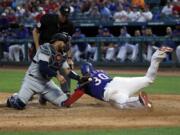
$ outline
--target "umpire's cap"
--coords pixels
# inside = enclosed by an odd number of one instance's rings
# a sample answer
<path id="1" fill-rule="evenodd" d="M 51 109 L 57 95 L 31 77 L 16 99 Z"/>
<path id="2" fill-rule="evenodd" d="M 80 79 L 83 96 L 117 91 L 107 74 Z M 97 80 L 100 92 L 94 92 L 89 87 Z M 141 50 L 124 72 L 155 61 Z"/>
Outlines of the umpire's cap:
<path id="1" fill-rule="evenodd" d="M 70 40 L 70 36 L 66 33 L 64 32 L 60 32 L 62 33 L 57 33 L 52 36 L 50 42 L 51 43 L 55 42 L 56 41 L 62 41 L 66 43 Z"/>
<path id="2" fill-rule="evenodd" d="M 60 8 L 60 13 L 65 16 L 68 16 L 70 13 L 70 6 L 66 4 L 63 4 Z"/>

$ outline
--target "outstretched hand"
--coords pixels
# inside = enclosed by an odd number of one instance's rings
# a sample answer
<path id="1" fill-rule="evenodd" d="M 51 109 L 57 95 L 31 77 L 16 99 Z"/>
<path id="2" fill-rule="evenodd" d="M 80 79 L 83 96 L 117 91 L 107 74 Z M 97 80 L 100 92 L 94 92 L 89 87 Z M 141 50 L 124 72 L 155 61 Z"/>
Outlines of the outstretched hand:
<path id="1" fill-rule="evenodd" d="M 90 76 L 86 75 L 87 76 L 82 76 L 78 82 L 80 88 L 81 87 L 82 87 L 89 83 L 93 80 Z"/>

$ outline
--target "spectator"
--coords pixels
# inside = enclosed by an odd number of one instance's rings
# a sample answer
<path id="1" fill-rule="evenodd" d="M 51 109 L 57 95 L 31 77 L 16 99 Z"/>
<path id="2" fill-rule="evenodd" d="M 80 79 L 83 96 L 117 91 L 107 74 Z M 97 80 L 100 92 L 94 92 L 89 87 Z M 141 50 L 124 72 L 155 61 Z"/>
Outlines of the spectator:
<path id="1" fill-rule="evenodd" d="M 127 22 L 128 18 L 128 13 L 124 10 L 122 6 L 121 5 L 118 9 L 118 11 L 114 13 L 113 18 L 115 21 L 116 22 Z"/>
<path id="2" fill-rule="evenodd" d="M 0 16 L 0 26 L 5 27 L 3 28 L 7 28 L 9 25 L 9 23 L 6 13 L 2 13 Z"/>
<path id="3" fill-rule="evenodd" d="M 10 7 L 12 2 L 11 0 L 3 0 L 1 1 L 0 2 L 0 6 L 4 8 Z"/>
<path id="4" fill-rule="evenodd" d="M 7 42 L 1 42 L 0 44 L 1 52 L 2 50 L 1 54 L 2 52 L 1 57 L 2 61 L 8 61 L 9 60 L 8 51 L 9 50 L 8 47 L 9 47 Z M 6 39 L 8 34 L 7 33 L 7 29 L 5 30 L 0 31 L 0 36 L 1 34 L 0 40 L 5 40 Z"/>
<path id="5" fill-rule="evenodd" d="M 180 42 L 176 42 L 177 46 L 178 45 L 176 49 L 176 54 L 178 62 L 180 63 Z M 175 30 L 173 32 L 173 36 L 176 37 L 180 37 L 180 25 L 177 25 Z"/>
<path id="6" fill-rule="evenodd" d="M 97 33 L 96 37 L 103 37 L 103 26 L 101 24 L 98 29 L 98 35 Z"/>
<path id="7" fill-rule="evenodd" d="M 98 48 L 96 43 L 92 43 L 91 46 L 91 52 L 90 50 L 91 54 L 91 60 L 93 61 L 97 61 L 98 59 Z M 97 33 L 96 37 L 103 37 L 103 27 L 101 24 L 98 29 L 98 35 Z M 102 44 L 102 46 L 103 46 L 103 45 Z"/>
<path id="8" fill-rule="evenodd" d="M 81 12 L 83 13 L 88 12 L 90 8 L 92 3 L 91 2 L 90 0 L 82 0 L 82 3 L 80 9 L 81 7 Z"/>
<path id="9" fill-rule="evenodd" d="M 41 5 L 40 3 L 40 7 L 42 7 L 46 13 L 53 13 L 54 11 L 58 11 L 59 7 L 59 5 L 56 1 L 56 3 L 52 0 L 44 0 L 44 1 Z"/>
<path id="10" fill-rule="evenodd" d="M 140 12 L 136 10 L 138 9 L 134 7 L 130 8 L 128 8 L 128 20 L 131 22 L 137 22 L 137 21 L 140 16 Z"/>
<path id="11" fill-rule="evenodd" d="M 173 16 L 178 19 L 180 16 L 180 4 L 179 0 L 174 0 L 173 5 L 173 10 L 172 8 L 173 12 Z"/>
<path id="12" fill-rule="evenodd" d="M 51 13 L 56 13 L 59 8 L 62 4 L 66 2 L 70 4 L 71 13 L 74 13 L 72 18 L 75 18 L 80 19 L 77 17 L 82 16 L 83 16 L 85 20 L 89 14 L 93 17 L 97 17 L 99 20 L 101 16 L 103 21 L 108 19 L 112 19 L 112 15 L 114 15 L 113 17 L 115 21 L 120 22 L 126 22 L 130 17 L 130 21 L 136 20 L 136 17 L 134 17 L 139 12 L 135 12 L 133 8 L 132 11 L 128 17 L 126 16 L 128 7 L 132 7 L 136 7 L 138 10 L 143 9 L 143 10 L 147 10 L 147 6 L 144 6 L 144 0 L 120 0 L 116 1 L 108 0 L 76 0 L 72 1 L 68 0 L 69 1 L 45 0 L 46 1 L 40 0 L 25 0 L 27 1 L 19 0 L 2 0 L 0 3 L 0 14 L 4 13 L 10 7 L 14 10 L 10 12 L 14 14 L 10 16 L 8 15 L 10 14 L 6 14 L 7 18 L 11 20 L 14 19 L 13 21 L 17 22 L 21 21 L 26 22 L 25 18 L 26 19 L 29 19 L 29 16 L 34 16 L 34 21 L 39 21 L 42 12 L 45 12 L 46 14 Z M 153 14 L 149 11 L 145 11 L 141 13 L 141 15 L 138 20 L 140 22 L 151 21 L 153 15 L 158 21 L 160 18 L 160 11 L 158 11 L 152 15 Z M 180 10 L 179 6 L 179 2 L 176 0 L 172 0 L 174 1 L 170 4 L 172 5 L 173 3 L 173 8 L 171 9 L 173 13 L 172 19 L 178 19 Z M 25 17 L 24 16 L 26 15 L 19 15 L 19 9 L 21 13 L 22 12 L 29 12 L 32 13 Z M 169 12 L 169 8 L 165 6 L 166 8 L 161 12 Z M 40 9 L 44 9 L 41 13 Z M 134 18 L 131 20 L 131 16 L 132 17 Z M 123 11 L 125 12 L 121 12 L 121 10 Z M 18 19 L 14 18 L 18 17 Z M 26 8 L 25 10 L 23 9 Z"/>
<path id="13" fill-rule="evenodd" d="M 117 55 L 117 59 L 119 59 L 121 63 L 125 61 L 127 59 L 131 60 L 133 62 L 136 60 L 138 52 L 138 46 L 136 43 L 135 45 L 128 42 L 122 42 L 120 43 L 119 44 L 119 50 Z M 127 31 L 126 27 L 124 27 L 120 29 L 120 36 L 118 37 L 124 38 L 122 37 L 128 38 L 132 37 L 131 36 Z M 140 36 L 137 34 L 141 34 L 137 32 L 136 31 L 137 36 Z M 129 56 L 127 55 L 130 54 Z"/>
<path id="14" fill-rule="evenodd" d="M 91 46 L 91 52 L 90 50 L 91 56 L 91 60 L 93 61 L 97 61 L 98 59 L 98 48 L 96 43 L 92 43 Z M 101 24 L 98 29 L 98 35 L 97 33 L 96 37 L 103 37 L 103 27 Z"/>
<path id="15" fill-rule="evenodd" d="M 142 36 L 146 36 L 146 26 L 142 26 L 141 29 L 141 34 Z"/>
<path id="16" fill-rule="evenodd" d="M 167 46 L 173 48 L 174 51 L 176 49 L 176 45 L 174 41 L 172 39 L 172 33 L 173 35 L 171 27 L 167 27 L 166 30 L 166 37 L 165 35 L 166 39 L 162 44 L 162 46 Z M 166 58 L 166 61 L 171 61 L 172 60 L 172 56 L 169 52 Z"/>
<path id="17" fill-rule="evenodd" d="M 164 6 L 161 12 L 163 15 L 167 16 L 172 15 L 173 7 L 173 5 L 169 2 L 168 1 L 167 5 Z"/>
<path id="18" fill-rule="evenodd" d="M 144 0 L 130 0 L 133 2 L 131 2 L 133 6 L 141 8 L 144 8 L 145 7 L 145 3 Z"/>
<path id="19" fill-rule="evenodd" d="M 103 19 L 106 20 L 112 18 L 112 16 L 111 12 L 108 8 L 107 5 L 103 4 L 101 4 L 99 8 L 100 13 Z"/>
<path id="20" fill-rule="evenodd" d="M 102 48 L 105 60 L 110 61 L 114 61 L 115 49 L 115 44 L 111 42 L 105 42 L 102 44 Z M 106 28 L 103 28 L 103 37 L 113 37 L 113 36 L 110 32 L 108 28 L 104 27 Z"/>
<path id="21" fill-rule="evenodd" d="M 72 49 L 73 59 L 75 61 L 80 62 L 80 60 L 88 60 L 89 58 L 89 56 L 91 51 L 91 47 L 88 43 L 84 43 L 85 42 L 81 43 L 76 43 L 72 46 L 71 51 Z M 76 40 L 77 39 L 81 39 L 86 37 L 81 31 L 79 28 L 76 28 L 75 32 L 72 36 L 72 39 Z"/>
<path id="22" fill-rule="evenodd" d="M 26 54 L 25 53 L 25 47 L 24 49 L 25 44 L 12 44 L 11 46 L 10 44 L 9 51 L 9 59 L 12 61 L 19 62 L 24 60 Z M 30 38 L 29 31 L 29 30 L 22 25 L 20 25 L 20 26 L 15 32 L 16 37 L 14 38 L 19 39 L 26 39 Z"/>
<path id="23" fill-rule="evenodd" d="M 152 20 L 153 16 L 152 12 L 150 11 L 148 6 L 147 5 L 144 9 L 144 11 L 140 13 L 140 18 L 139 16 L 138 22 L 146 22 Z"/>
<path id="24" fill-rule="evenodd" d="M 145 42 L 144 46 L 145 44 L 144 48 L 145 46 L 145 49 L 143 55 L 144 60 L 148 61 L 149 63 L 150 61 L 152 56 L 154 49 L 153 51 L 153 46 L 156 46 L 156 42 L 152 41 L 148 42 Z M 145 38 L 150 38 L 148 37 L 152 38 L 157 36 L 155 35 L 154 35 L 151 28 L 146 28 L 145 34 Z"/>
<path id="25" fill-rule="evenodd" d="M 12 61 L 19 62 L 23 60 L 22 56 L 23 54 L 24 47 L 22 44 L 22 46 L 18 44 L 13 44 L 15 45 L 11 45 L 9 48 L 9 60 Z"/>
<path id="26" fill-rule="evenodd" d="M 167 27 L 166 30 L 166 36 L 164 36 L 168 39 L 164 41 L 163 46 L 167 46 L 172 48 L 175 49 L 176 47 L 174 41 L 172 39 L 173 34 L 172 29 L 171 27 Z"/>
<path id="27" fill-rule="evenodd" d="M 88 11 L 88 15 L 89 14 L 91 18 L 100 18 L 101 15 L 97 6 L 95 6 L 89 9 L 91 10 Z"/>
<path id="28" fill-rule="evenodd" d="M 133 62 L 137 61 L 137 58 L 138 56 L 140 43 L 138 42 L 134 42 L 132 43 L 133 47 L 131 47 L 132 49 L 132 54 L 130 58 L 131 61 Z M 135 30 L 134 34 L 134 38 L 135 37 L 137 38 L 142 37 L 141 34 L 140 30 Z"/>

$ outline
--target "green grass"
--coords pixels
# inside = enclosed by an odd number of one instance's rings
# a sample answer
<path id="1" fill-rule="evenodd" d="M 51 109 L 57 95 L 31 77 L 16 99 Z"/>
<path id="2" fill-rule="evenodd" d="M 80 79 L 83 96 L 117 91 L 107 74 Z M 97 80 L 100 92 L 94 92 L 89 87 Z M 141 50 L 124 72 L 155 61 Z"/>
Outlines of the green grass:
<path id="1" fill-rule="evenodd" d="M 156 80 L 155 79 L 155 83 L 148 87 L 144 89 L 150 93 L 154 93 L 171 94 L 180 94 L 180 75 L 178 76 L 158 76 Z M 0 92 L 17 92 L 20 88 L 25 72 L 26 71 L 20 70 L 8 70 L 2 71 L 1 69 L 0 74 Z M 140 75 L 129 75 L 113 74 L 110 76 L 129 76 L 127 77 L 134 76 L 142 76 L 142 74 Z M 76 86 L 76 81 L 72 81 L 72 88 L 73 90 Z"/>
<path id="2" fill-rule="evenodd" d="M 58 131 L 49 132 L 51 131 L 45 132 L 46 131 L 40 132 L 42 131 L 34 132 L 16 132 L 0 132 L 1 135 L 33 135 L 179 135 L 180 133 L 180 128 L 178 127 L 174 127 L 172 128 L 150 128 L 134 129 L 126 129 L 112 130 L 108 130 L 88 131 L 90 130 L 84 131 L 62 131 L 56 132 Z"/>
<path id="3" fill-rule="evenodd" d="M 7 71 L 7 70 L 2 71 L 1 69 L 0 74 L 0 92 L 14 92 L 18 90 L 19 90 L 20 87 L 25 73 L 25 71 L 17 70 L 11 70 Z"/>
<path id="4" fill-rule="evenodd" d="M 45 131 L 41 132 L 42 131 L 34 132 L 27 132 L 29 131 L 24 132 L 20 132 L 0 131 L 0 135 L 33 135 L 31 134 L 38 135 L 93 135 L 91 134 L 98 135 L 179 135 L 180 133 L 180 128 L 178 127 L 174 127 L 172 128 L 149 128 L 135 129 L 131 129 L 101 130 L 97 130 L 89 131 L 91 130 L 83 131 L 85 130 L 79 131 L 70 131 L 48 132 Z M 158 76 L 156 80 L 155 79 L 155 83 L 144 89 L 147 91 L 151 93 L 170 94 L 180 94 L 180 75 L 178 76 Z M 25 72 L 26 71 L 18 70 L 7 70 L 4 71 L 0 70 L 0 92 L 17 92 L 20 88 Z M 111 76 L 143 76 L 141 75 L 120 75 L 122 74 L 116 75 L 112 74 Z M 76 82 L 72 80 L 72 88 L 76 88 Z"/>

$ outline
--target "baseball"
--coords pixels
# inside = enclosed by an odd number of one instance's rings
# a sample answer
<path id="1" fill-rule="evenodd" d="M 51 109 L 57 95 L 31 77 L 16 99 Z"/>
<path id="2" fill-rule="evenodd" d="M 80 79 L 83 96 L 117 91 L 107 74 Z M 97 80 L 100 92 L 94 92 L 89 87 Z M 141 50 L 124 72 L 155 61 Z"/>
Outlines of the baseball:
<path id="1" fill-rule="evenodd" d="M 88 78 L 88 81 L 92 81 L 92 78 Z"/>
<path id="2" fill-rule="evenodd" d="M 153 106 L 149 103 L 148 102 L 148 107 L 151 108 Z"/>

